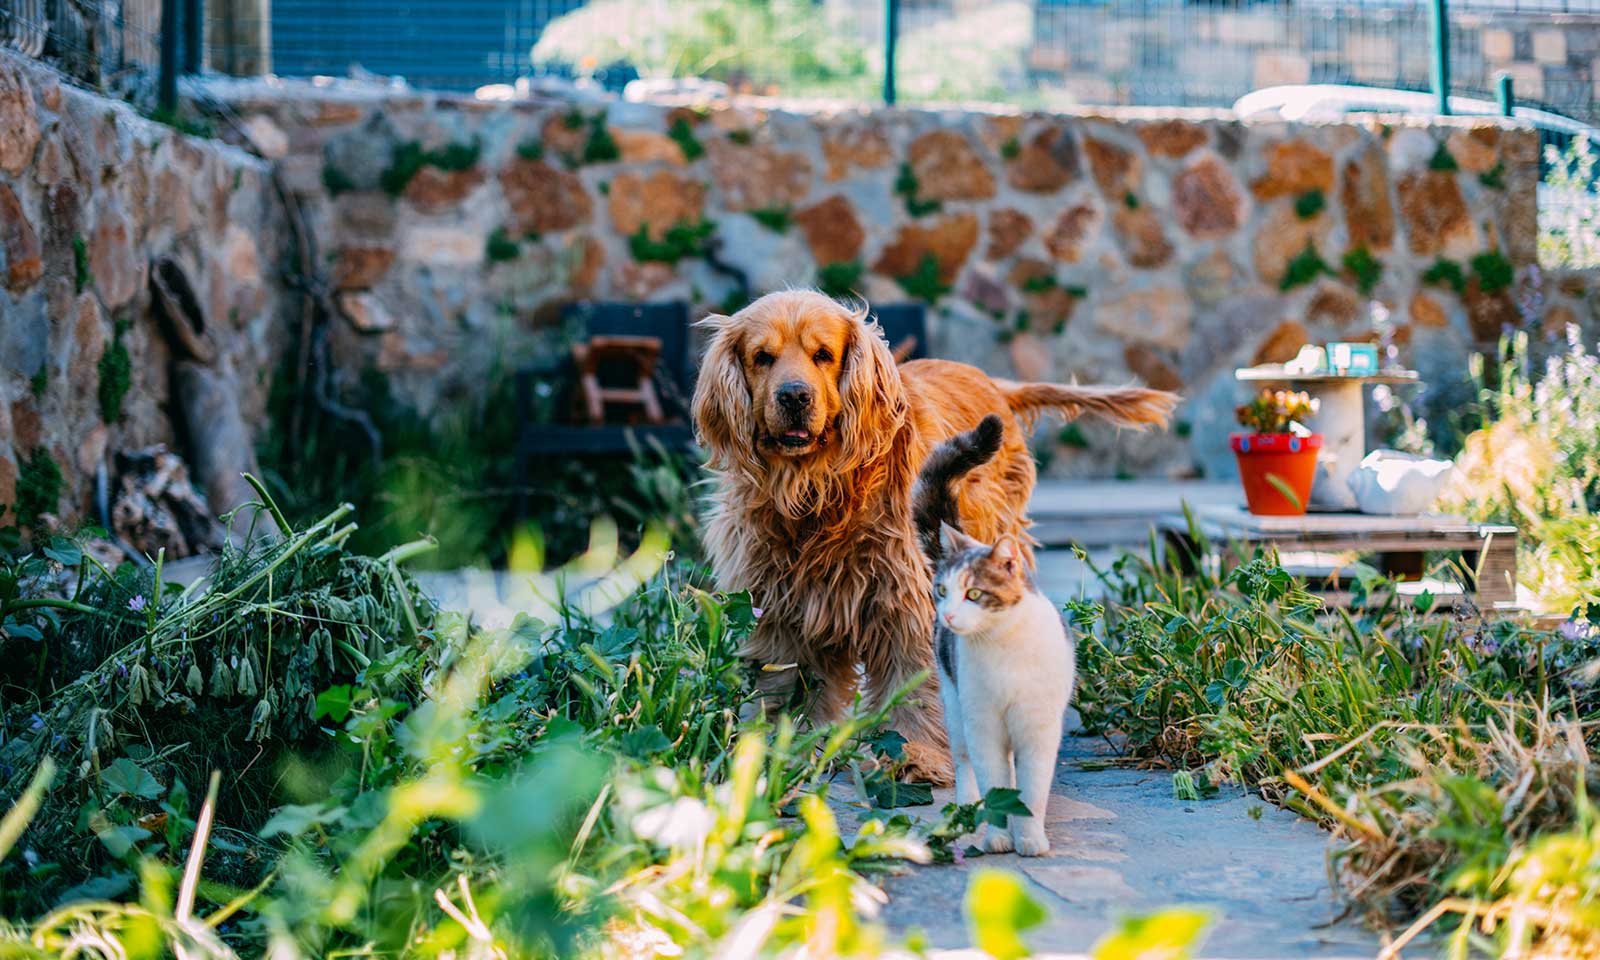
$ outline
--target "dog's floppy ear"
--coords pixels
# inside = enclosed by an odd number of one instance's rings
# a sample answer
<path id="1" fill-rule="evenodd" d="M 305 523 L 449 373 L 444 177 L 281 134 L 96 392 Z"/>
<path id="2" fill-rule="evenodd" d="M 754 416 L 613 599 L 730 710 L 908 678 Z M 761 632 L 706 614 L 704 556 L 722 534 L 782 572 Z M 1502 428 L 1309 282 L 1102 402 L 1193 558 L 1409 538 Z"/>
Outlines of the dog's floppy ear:
<path id="1" fill-rule="evenodd" d="M 751 408 L 751 397 L 739 354 L 740 332 L 732 317 L 713 315 L 698 322 L 715 331 L 700 366 L 692 403 L 692 412 L 696 427 L 696 440 L 710 454 L 709 465 L 717 469 L 729 469 L 741 466 L 752 469 L 759 465 L 753 448 L 755 429 Z"/>
<path id="2" fill-rule="evenodd" d="M 878 325 L 868 320 L 868 308 L 863 304 L 853 312 L 851 340 L 844 359 L 840 388 L 842 409 L 838 422 L 842 470 L 848 470 L 876 460 L 885 452 L 906 420 L 908 406 L 896 363 Z"/>

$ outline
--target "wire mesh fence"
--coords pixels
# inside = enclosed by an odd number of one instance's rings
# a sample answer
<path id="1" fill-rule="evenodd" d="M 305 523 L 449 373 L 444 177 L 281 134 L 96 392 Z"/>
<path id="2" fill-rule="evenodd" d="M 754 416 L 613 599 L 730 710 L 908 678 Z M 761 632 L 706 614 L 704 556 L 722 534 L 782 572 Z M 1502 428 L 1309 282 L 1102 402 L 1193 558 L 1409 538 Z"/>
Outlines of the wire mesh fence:
<path id="1" fill-rule="evenodd" d="M 0 45 L 22 54 L 51 62 L 69 76 L 94 86 L 115 85 L 119 80 L 155 67 L 159 60 L 161 0 L 0 0 Z"/>
<path id="2" fill-rule="evenodd" d="M 738 91 L 875 101 L 885 88 L 886 0 L 205 0 L 202 62 L 221 73 L 399 77 L 416 87 L 466 91 L 526 79 L 597 84 L 618 91 L 637 78 L 711 80 Z M 1426 90 L 1432 60 L 1428 0 L 899 0 L 896 72 L 899 99 L 910 102 L 989 100 L 1034 107 L 1116 104 L 1226 106 L 1253 89 L 1283 84 L 1330 83 Z M 1518 99 L 1590 123 L 1600 121 L 1600 0 L 1452 0 L 1448 34 L 1454 93 L 1491 98 L 1498 74 L 1514 77 Z M 162 0 L 0 0 L 0 40 L 23 53 L 56 61 L 71 75 L 95 84 L 157 64 Z"/>

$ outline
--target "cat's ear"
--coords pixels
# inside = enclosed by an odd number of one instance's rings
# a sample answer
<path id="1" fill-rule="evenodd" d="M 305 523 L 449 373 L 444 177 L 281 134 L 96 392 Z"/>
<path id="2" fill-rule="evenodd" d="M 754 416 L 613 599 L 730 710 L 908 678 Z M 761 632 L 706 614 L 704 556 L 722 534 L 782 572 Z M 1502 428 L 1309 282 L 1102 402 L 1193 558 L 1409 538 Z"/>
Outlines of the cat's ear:
<path id="1" fill-rule="evenodd" d="M 1008 534 L 1000 537 L 991 549 L 991 559 L 996 562 L 1009 574 L 1014 573 L 1020 564 L 1021 560 L 1021 552 L 1019 544 L 1013 536 Z"/>
<path id="2" fill-rule="evenodd" d="M 963 552 L 980 544 L 946 522 L 940 522 L 940 540 L 943 551 L 948 556 Z"/>

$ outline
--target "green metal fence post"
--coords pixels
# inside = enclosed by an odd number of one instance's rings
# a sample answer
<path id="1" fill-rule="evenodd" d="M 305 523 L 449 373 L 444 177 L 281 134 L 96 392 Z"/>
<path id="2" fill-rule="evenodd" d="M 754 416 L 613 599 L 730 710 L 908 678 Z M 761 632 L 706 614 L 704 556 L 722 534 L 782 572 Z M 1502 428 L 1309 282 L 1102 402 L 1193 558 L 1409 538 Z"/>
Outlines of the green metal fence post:
<path id="1" fill-rule="evenodd" d="M 1497 98 L 1502 116 L 1509 117 L 1514 117 L 1514 89 L 1512 76 L 1507 73 L 1501 73 L 1497 79 Z"/>
<path id="2" fill-rule="evenodd" d="M 184 39 L 183 70 L 184 74 L 197 74 L 201 72 L 203 56 L 203 0 L 184 0 L 183 13 L 183 33 Z"/>
<path id="3" fill-rule="evenodd" d="M 1441 115 L 1450 115 L 1449 98 L 1450 83 L 1448 14 L 1446 0 L 1431 0 L 1432 84 L 1437 101 L 1437 112 Z"/>
<path id="4" fill-rule="evenodd" d="M 163 0 L 161 9 L 158 93 L 158 106 L 170 116 L 175 114 L 177 103 L 177 87 L 179 32 L 179 0 Z"/>
<path id="5" fill-rule="evenodd" d="M 886 0 L 885 43 L 885 60 L 883 88 L 883 97 L 886 104 L 893 106 L 896 102 L 896 87 L 895 83 L 896 69 L 896 52 L 899 12 L 899 0 Z"/>

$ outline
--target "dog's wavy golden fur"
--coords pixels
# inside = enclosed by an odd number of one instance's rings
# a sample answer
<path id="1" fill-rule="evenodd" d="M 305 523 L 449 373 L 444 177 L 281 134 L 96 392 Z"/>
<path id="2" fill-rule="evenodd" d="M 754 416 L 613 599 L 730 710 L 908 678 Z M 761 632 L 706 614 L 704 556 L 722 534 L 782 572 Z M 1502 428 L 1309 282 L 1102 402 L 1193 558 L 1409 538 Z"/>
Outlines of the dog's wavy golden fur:
<path id="1" fill-rule="evenodd" d="M 932 447 L 995 412 L 1006 416 L 1004 439 L 995 460 L 973 471 L 957 494 L 963 530 L 986 543 L 1012 533 L 1032 563 L 1024 511 L 1037 475 L 1023 429 L 1042 412 L 1095 416 L 1133 428 L 1165 423 L 1178 399 L 1174 394 L 1135 387 L 1090 387 L 995 380 L 973 366 L 941 360 L 920 360 L 897 365 L 865 306 L 848 308 L 817 292 L 794 291 L 769 294 L 732 316 L 703 320 L 713 331 L 692 403 L 699 441 L 708 452 L 715 486 L 705 539 L 720 586 L 747 590 L 763 612 L 744 654 L 761 666 L 795 665 L 819 681 L 810 715 L 831 720 L 852 702 L 861 676 L 867 702 L 877 702 L 932 665 L 931 575 L 912 530 L 910 494 L 921 465 Z M 952 774 L 935 682 L 931 679 L 891 720 L 906 740 L 907 771 L 938 783 L 949 784 Z M 796 669 L 761 671 L 762 688 L 775 696 L 793 687 Z"/>

